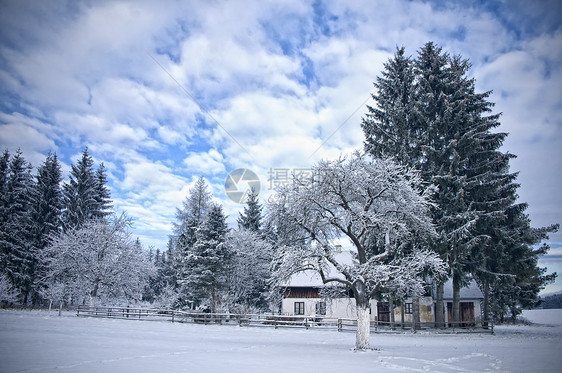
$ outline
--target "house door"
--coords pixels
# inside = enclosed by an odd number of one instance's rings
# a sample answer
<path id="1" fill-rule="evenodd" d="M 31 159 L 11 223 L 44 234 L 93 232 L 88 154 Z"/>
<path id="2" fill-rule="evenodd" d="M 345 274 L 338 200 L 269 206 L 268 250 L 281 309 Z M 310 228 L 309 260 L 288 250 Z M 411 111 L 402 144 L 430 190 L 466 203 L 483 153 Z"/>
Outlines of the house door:
<path id="1" fill-rule="evenodd" d="M 459 306 L 460 310 L 460 327 L 475 326 L 474 320 L 475 322 L 474 315 L 474 302 L 460 302 Z M 449 323 L 449 326 L 452 326 L 451 321 L 452 323 L 452 302 L 447 302 L 447 314 Z"/>
<path id="2" fill-rule="evenodd" d="M 460 302 L 460 317 L 462 322 L 461 326 L 465 327 L 469 326 L 473 326 L 475 325 L 474 320 L 475 322 L 474 315 L 474 303 L 472 302 Z"/>
<path id="3" fill-rule="evenodd" d="M 390 322 L 390 314 L 389 303 L 387 302 L 377 302 L 377 309 L 378 321 L 385 322 Z"/>

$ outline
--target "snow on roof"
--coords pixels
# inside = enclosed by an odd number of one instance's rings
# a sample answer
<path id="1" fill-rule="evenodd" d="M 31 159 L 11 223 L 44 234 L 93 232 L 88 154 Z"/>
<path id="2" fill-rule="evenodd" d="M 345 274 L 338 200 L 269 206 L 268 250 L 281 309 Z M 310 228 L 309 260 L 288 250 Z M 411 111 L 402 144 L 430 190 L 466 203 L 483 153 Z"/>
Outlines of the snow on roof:
<path id="1" fill-rule="evenodd" d="M 482 299 L 484 295 L 474 280 L 472 280 L 467 287 L 463 287 L 460 291 L 460 295 L 461 299 Z M 452 280 L 450 279 L 444 284 L 444 299 L 453 299 L 453 291 Z"/>
<path id="2" fill-rule="evenodd" d="M 324 286 L 324 285 L 320 276 L 316 271 L 310 270 L 306 270 L 294 274 L 289 281 L 287 287 L 320 287 Z M 351 251 L 344 250 L 334 255 L 337 262 L 341 264 L 350 265 L 353 263 L 352 255 Z M 343 275 L 339 274 L 334 267 L 330 265 L 329 270 L 327 274 L 332 277 L 337 277 L 343 279 Z"/>

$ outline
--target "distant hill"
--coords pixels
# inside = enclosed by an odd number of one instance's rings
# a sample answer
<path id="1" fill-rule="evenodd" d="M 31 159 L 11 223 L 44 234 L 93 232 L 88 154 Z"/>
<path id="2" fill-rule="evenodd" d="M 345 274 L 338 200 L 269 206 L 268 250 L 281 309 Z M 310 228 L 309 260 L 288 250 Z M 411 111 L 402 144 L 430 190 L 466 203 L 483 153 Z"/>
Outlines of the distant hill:
<path id="1" fill-rule="evenodd" d="M 542 302 L 539 308 L 548 309 L 562 309 L 562 293 L 558 293 L 556 294 L 549 295 L 542 297 L 541 298 Z"/>

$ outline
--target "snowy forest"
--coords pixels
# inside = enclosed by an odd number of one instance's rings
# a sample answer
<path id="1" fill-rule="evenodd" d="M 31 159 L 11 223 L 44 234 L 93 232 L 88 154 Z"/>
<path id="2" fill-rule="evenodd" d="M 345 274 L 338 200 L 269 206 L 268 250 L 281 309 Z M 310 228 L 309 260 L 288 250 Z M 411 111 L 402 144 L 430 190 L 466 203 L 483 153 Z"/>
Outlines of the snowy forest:
<path id="1" fill-rule="evenodd" d="M 451 56 L 434 43 L 426 43 L 413 58 L 399 47 L 374 82 L 373 105 L 368 107 L 361 124 L 365 139 L 362 150 L 321 161 L 312 167 L 312 178 L 304 179 L 295 174 L 289 184 L 278 190 L 274 201 L 262 205 L 257 194 L 251 190 L 235 227 L 229 227 L 222 206 L 214 202 L 205 178 L 199 178 L 177 210 L 167 248 L 146 248 L 130 234 L 131 218 L 114 212 L 104 164 L 96 166 L 87 148 L 72 168 L 67 181 L 63 180 L 60 161 L 53 152 L 35 170 L 20 151 L 5 150 L 0 158 L 0 294 L 2 306 L 46 307 L 103 304 L 131 304 L 155 307 L 238 313 L 278 312 L 283 285 L 292 274 L 306 268 L 319 272 L 325 284 L 335 283 L 342 292 L 352 292 L 359 308 L 365 310 L 370 298 L 382 299 L 390 293 L 403 297 L 419 295 L 429 286 L 436 286 L 437 308 L 443 308 L 443 285 L 448 278 L 453 281 L 453 320 L 458 320 L 460 289 L 474 279 L 484 294 L 484 320 L 514 318 L 524 309 L 537 306 L 539 291 L 557 276 L 538 266 L 538 258 L 548 252 L 549 246 L 542 243 L 559 225 L 532 228 L 525 203 L 518 200 L 517 174 L 510 171 L 509 162 L 515 155 L 500 150 L 507 133 L 494 132 L 500 125 L 500 114 L 493 113 L 492 92 L 476 92 L 474 78 L 469 78 L 470 62 L 460 56 Z M 347 239 L 356 258 L 353 266 L 341 266 L 334 258 L 337 239 Z M 328 267 L 337 269 L 339 277 L 327 272 Z"/>

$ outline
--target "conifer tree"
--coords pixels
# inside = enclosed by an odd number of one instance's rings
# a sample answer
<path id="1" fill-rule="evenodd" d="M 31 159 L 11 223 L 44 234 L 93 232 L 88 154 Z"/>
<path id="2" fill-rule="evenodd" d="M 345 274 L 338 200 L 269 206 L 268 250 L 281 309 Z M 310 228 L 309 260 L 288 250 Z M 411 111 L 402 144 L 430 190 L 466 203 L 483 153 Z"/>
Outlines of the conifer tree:
<path id="1" fill-rule="evenodd" d="M 182 209 L 178 208 L 176 212 L 177 222 L 173 223 L 174 235 L 171 239 L 171 246 L 173 250 L 171 261 L 177 283 L 177 288 L 179 295 L 177 302 L 177 307 L 185 307 L 191 296 L 191 290 L 183 279 L 189 275 L 190 269 L 184 260 L 189 254 L 193 248 L 197 240 L 196 232 L 202 224 L 211 206 L 211 194 L 208 189 L 205 179 L 201 177 L 190 190 L 190 194 L 183 202 Z"/>
<path id="2" fill-rule="evenodd" d="M 0 158 L 0 221 L 0 229 L 6 225 L 7 217 L 7 182 L 9 173 L 9 169 L 10 155 L 8 151 L 9 150 L 5 150 Z M 3 257 L 0 260 L 0 268 L 4 268 L 2 263 Z"/>
<path id="3" fill-rule="evenodd" d="M 249 230 L 255 232 L 261 232 L 262 208 L 259 202 L 258 195 L 253 187 L 248 195 L 243 214 L 241 212 L 237 221 L 239 229 L 244 229 Z"/>
<path id="4" fill-rule="evenodd" d="M 68 183 L 64 185 L 63 190 L 64 209 L 63 210 L 63 223 L 65 229 L 75 228 L 94 218 L 104 217 L 108 215 L 111 202 L 109 192 L 106 186 L 107 180 L 105 173 L 105 169 L 103 165 L 96 171 L 94 169 L 94 163 L 93 158 L 89 155 L 87 147 L 83 153 L 81 158 L 72 168 L 70 178 Z"/>
<path id="5" fill-rule="evenodd" d="M 32 213 L 34 228 L 33 236 L 34 256 L 34 265 L 35 271 L 33 281 L 36 295 L 40 288 L 40 280 L 45 274 L 47 270 L 45 263 L 40 261 L 39 258 L 43 257 L 42 253 L 48 245 L 51 237 L 61 232 L 62 225 L 61 217 L 62 205 L 62 193 L 61 184 L 62 178 L 61 167 L 56 154 L 50 152 L 43 164 L 39 167 L 37 171 L 35 187 L 32 197 Z"/>
<path id="6" fill-rule="evenodd" d="M 419 166 L 421 161 L 421 145 L 417 138 L 422 132 L 415 120 L 414 111 L 414 83 L 415 77 L 413 65 L 411 58 L 405 56 L 405 47 L 398 48 L 393 58 L 384 64 L 385 69 L 374 83 L 376 93 L 371 94 L 378 106 L 368 106 L 368 113 L 362 123 L 362 127 L 365 135 L 365 149 L 376 158 L 393 157 L 408 165 Z"/>
<path id="7" fill-rule="evenodd" d="M 226 235 L 227 231 L 226 218 L 220 205 L 212 205 L 196 232 L 196 241 L 191 249 L 183 259 L 185 266 L 188 270 L 181 280 L 182 284 L 190 290 L 191 299 L 197 306 L 208 302 L 211 312 L 216 312 L 221 302 L 222 292 L 226 286 L 226 267 L 228 260 L 228 249 L 226 243 Z"/>
<path id="8" fill-rule="evenodd" d="M 63 190 L 64 205 L 63 216 L 63 223 L 66 230 L 78 227 L 93 217 L 93 212 L 97 203 L 96 196 L 96 189 L 94 169 L 93 168 L 94 162 L 86 147 L 81 158 L 77 163 L 72 165 L 72 168 L 68 183 L 64 185 Z"/>
<path id="9" fill-rule="evenodd" d="M 31 211 L 31 197 L 34 186 L 33 178 L 31 174 L 31 166 L 24 158 L 22 153 L 19 149 L 10 159 L 3 192 L 3 223 L 0 229 L 0 268 L 12 285 L 21 295 L 22 304 L 27 304 L 31 290 L 33 273 L 33 238 L 32 233 L 34 229 Z M 5 161 L 7 152 L 5 152 L 1 162 Z"/>
<path id="10" fill-rule="evenodd" d="M 97 204 L 96 209 L 93 214 L 94 217 L 99 218 L 105 218 L 111 214 L 112 205 L 111 196 L 107 183 L 108 182 L 106 172 L 105 166 L 102 162 L 97 170 L 96 169 L 95 176 L 96 200 Z"/>
<path id="11" fill-rule="evenodd" d="M 34 219 L 36 223 L 40 228 L 39 235 L 41 241 L 40 248 L 45 247 L 47 243 L 47 238 L 51 233 L 58 232 L 61 227 L 62 195 L 61 185 L 62 179 L 61 165 L 58 160 L 56 153 L 49 153 L 43 164 L 38 168 L 36 178 L 36 186 L 34 196 Z"/>

